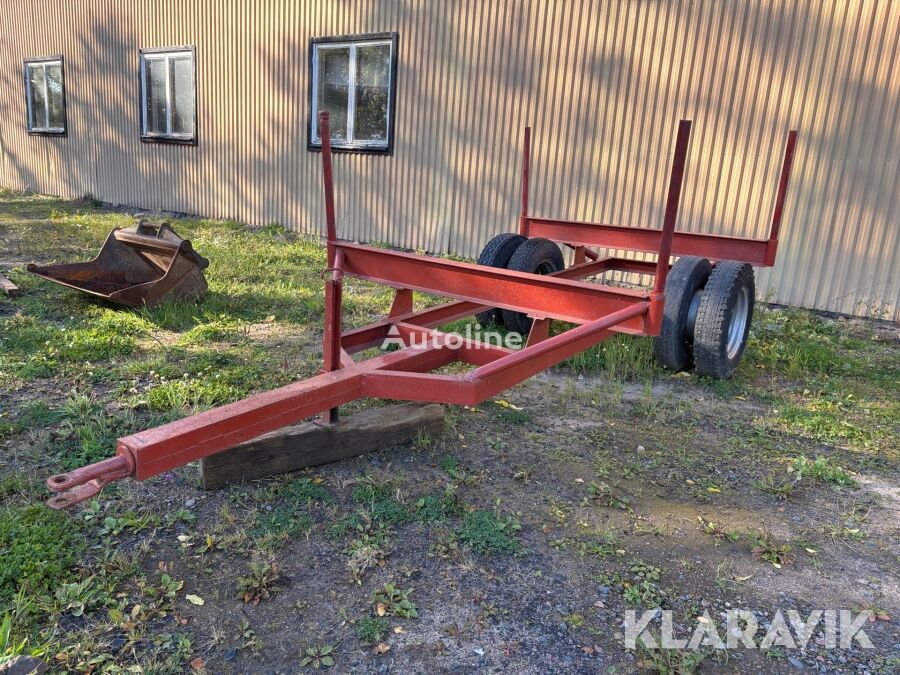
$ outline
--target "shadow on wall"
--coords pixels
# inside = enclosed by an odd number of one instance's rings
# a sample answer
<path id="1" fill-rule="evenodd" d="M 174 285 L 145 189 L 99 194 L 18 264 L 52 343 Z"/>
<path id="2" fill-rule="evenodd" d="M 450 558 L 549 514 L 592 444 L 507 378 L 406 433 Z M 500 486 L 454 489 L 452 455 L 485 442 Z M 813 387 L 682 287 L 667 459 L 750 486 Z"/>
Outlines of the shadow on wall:
<path id="1" fill-rule="evenodd" d="M 436 251 L 474 255 L 491 235 L 516 228 L 522 127 L 533 125 L 532 212 L 541 215 L 645 226 L 660 225 L 677 119 L 687 116 L 695 122 L 679 229 L 765 236 L 786 130 L 799 127 L 800 141 L 787 207 L 780 266 L 771 280 L 786 291 L 778 300 L 833 305 L 838 294 L 866 287 L 866 275 L 900 258 L 893 216 L 898 208 L 897 167 L 890 162 L 900 149 L 900 94 L 889 82 L 899 59 L 895 10 L 863 3 L 584 3 L 477 3 L 466 6 L 398 0 L 311 8 L 284 3 L 239 7 L 204 4 L 170 31 L 159 9 L 112 9 L 85 19 L 78 49 L 91 64 L 69 102 L 83 110 L 77 133 L 91 137 L 93 194 L 144 208 L 172 208 L 261 224 L 275 221 L 303 231 L 324 232 L 319 155 L 306 151 L 309 36 L 398 30 L 400 47 L 394 157 L 336 155 L 335 170 L 340 235 Z M 164 34 L 180 34 L 198 47 L 199 148 L 141 144 L 138 131 L 137 52 L 145 24 Z M 6 153 L 22 182 L 37 183 L 28 159 Z M 3 87 L 14 87 L 9 74 L 20 68 L 3 68 Z M 114 83 L 108 91 L 96 91 L 95 82 Z M 851 44 L 848 30 L 861 37 Z"/>

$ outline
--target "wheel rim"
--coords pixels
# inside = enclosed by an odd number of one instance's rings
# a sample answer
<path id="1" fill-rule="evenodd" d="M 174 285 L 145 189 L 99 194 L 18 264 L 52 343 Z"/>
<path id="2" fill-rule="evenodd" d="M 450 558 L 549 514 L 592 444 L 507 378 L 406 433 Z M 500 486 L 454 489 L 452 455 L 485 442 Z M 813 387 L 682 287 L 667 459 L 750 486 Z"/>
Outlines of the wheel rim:
<path id="1" fill-rule="evenodd" d="M 742 345 L 747 324 L 749 312 L 749 291 L 745 285 L 740 290 L 732 316 L 732 320 L 728 331 L 727 354 L 729 359 L 733 359 L 737 357 Z"/>
<path id="2" fill-rule="evenodd" d="M 552 260 L 545 260 L 540 263 L 535 271 L 535 274 L 545 275 L 550 274 L 556 271 L 556 268 Z"/>

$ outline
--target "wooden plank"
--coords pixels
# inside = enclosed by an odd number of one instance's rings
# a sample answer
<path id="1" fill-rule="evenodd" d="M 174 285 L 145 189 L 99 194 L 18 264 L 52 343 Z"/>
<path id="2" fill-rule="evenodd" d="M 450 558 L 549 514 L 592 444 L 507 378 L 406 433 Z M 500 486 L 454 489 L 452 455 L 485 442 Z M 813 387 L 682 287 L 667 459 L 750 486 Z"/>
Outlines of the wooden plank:
<path id="1" fill-rule="evenodd" d="M 0 273 L 0 287 L 4 291 L 6 295 L 12 297 L 20 295 L 21 291 L 17 286 L 6 277 Z"/>
<path id="2" fill-rule="evenodd" d="M 202 459 L 200 464 L 202 485 L 206 489 L 214 489 L 222 486 L 336 461 L 378 450 L 408 444 L 420 433 L 440 433 L 444 424 L 444 406 L 437 404 L 402 403 L 398 405 L 369 409 L 343 419 L 334 425 L 324 425 L 317 421 L 306 422 L 275 431 L 227 450 Z"/>

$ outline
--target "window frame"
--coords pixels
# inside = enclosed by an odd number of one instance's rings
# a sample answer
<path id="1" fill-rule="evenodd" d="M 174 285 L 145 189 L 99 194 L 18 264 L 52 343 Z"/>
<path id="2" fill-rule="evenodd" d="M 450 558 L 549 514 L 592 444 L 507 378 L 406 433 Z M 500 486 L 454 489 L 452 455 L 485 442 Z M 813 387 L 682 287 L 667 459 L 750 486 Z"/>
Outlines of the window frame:
<path id="1" fill-rule="evenodd" d="M 197 146 L 198 142 L 198 116 L 199 102 L 197 94 L 198 87 L 197 74 L 197 60 L 196 47 L 192 45 L 143 48 L 139 50 L 138 76 L 139 92 L 138 100 L 139 108 L 139 133 L 141 141 L 147 143 L 154 143 Z M 148 92 L 146 86 L 146 57 L 156 58 L 165 57 L 166 63 L 167 101 L 167 130 L 172 128 L 171 102 L 173 94 L 170 75 L 169 56 L 190 53 L 192 66 L 194 107 L 193 116 L 193 134 L 173 133 L 169 131 L 165 133 L 151 132 L 147 131 L 147 120 L 146 101 Z"/>
<path id="2" fill-rule="evenodd" d="M 309 111 L 307 127 L 307 150 L 314 152 L 321 152 L 321 140 L 318 136 L 318 111 L 317 107 L 318 93 L 318 46 L 323 45 L 333 48 L 346 46 L 351 47 L 349 76 L 355 78 L 355 47 L 359 45 L 385 43 L 390 44 L 387 123 L 387 135 L 386 142 L 360 141 L 352 141 L 336 145 L 332 140 L 331 150 L 336 153 L 392 155 L 394 146 L 394 132 L 396 113 L 398 38 L 398 32 L 383 32 L 377 33 L 331 36 L 311 38 L 309 42 L 308 65 L 308 76 L 309 86 L 308 99 Z M 348 116 L 355 112 L 355 108 L 350 108 L 349 101 L 355 101 L 355 86 L 348 86 Z"/>
<path id="3" fill-rule="evenodd" d="M 26 131 L 29 135 L 57 137 L 66 137 L 68 128 L 66 101 L 66 80 L 64 58 L 62 54 L 48 56 L 30 57 L 23 59 L 23 75 L 25 102 L 25 113 Z M 29 74 L 29 67 L 35 64 L 42 64 L 44 69 L 44 84 L 45 102 L 47 109 L 45 117 L 48 126 L 44 128 L 32 128 L 32 113 L 31 88 Z M 48 64 L 59 63 L 61 75 L 62 89 L 62 104 L 63 124 L 62 128 L 49 127 L 49 98 L 47 90 L 47 80 L 46 71 Z"/>

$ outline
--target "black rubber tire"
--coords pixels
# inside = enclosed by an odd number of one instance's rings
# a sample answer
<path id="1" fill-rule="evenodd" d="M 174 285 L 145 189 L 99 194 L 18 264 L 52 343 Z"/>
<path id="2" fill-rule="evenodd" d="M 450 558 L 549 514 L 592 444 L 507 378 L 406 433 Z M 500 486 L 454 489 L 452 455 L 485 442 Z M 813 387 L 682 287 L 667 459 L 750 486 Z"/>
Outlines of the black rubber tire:
<path id="1" fill-rule="evenodd" d="M 755 284 L 753 267 L 749 263 L 736 261 L 722 261 L 716 265 L 708 280 L 700 301 L 695 324 L 693 352 L 697 374 L 725 380 L 731 376 L 739 363 L 745 349 L 752 319 L 755 300 Z"/>
<path id="2" fill-rule="evenodd" d="M 477 264 L 500 268 L 505 268 L 518 247 L 528 239 L 524 236 L 513 233 L 502 233 L 492 238 L 484 247 L 477 260 Z M 501 325 L 502 319 L 501 311 L 495 307 L 477 314 L 476 318 L 481 326 L 487 327 L 493 324 Z"/>
<path id="3" fill-rule="evenodd" d="M 657 361 L 664 367 L 674 371 L 689 370 L 693 364 L 693 334 L 688 325 L 688 319 L 692 301 L 696 292 L 704 287 L 712 271 L 712 265 L 708 259 L 694 256 L 683 256 L 676 261 L 666 278 L 664 307 L 660 334 L 653 339 L 654 351 Z"/>
<path id="4" fill-rule="evenodd" d="M 518 247 L 507 265 L 507 269 L 514 271 L 543 274 L 561 270 L 565 267 L 561 250 L 554 242 L 543 238 L 532 238 L 523 243 Z M 517 332 L 525 337 L 529 334 L 533 320 L 524 313 L 503 309 L 501 311 L 504 323 L 508 330 Z"/>

